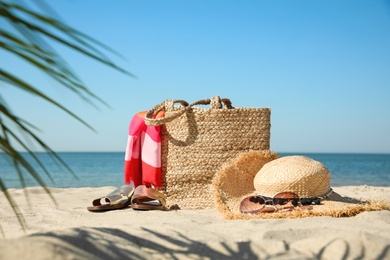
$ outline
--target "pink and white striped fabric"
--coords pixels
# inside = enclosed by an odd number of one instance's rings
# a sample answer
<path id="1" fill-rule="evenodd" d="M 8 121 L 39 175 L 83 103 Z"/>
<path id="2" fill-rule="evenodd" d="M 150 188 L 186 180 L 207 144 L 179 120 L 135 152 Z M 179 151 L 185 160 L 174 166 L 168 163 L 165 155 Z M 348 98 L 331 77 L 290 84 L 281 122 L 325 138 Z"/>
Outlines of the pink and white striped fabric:
<path id="1" fill-rule="evenodd" d="M 136 113 L 132 119 L 129 126 L 129 131 L 124 164 L 124 180 L 125 184 L 133 183 L 136 187 L 143 184 L 150 188 L 151 184 L 157 188 L 162 188 L 161 156 L 161 149 L 160 126 L 147 126 L 144 121 L 144 116 L 147 112 L 147 111 Z M 159 118 L 164 116 L 164 112 L 159 112 L 155 118 Z"/>

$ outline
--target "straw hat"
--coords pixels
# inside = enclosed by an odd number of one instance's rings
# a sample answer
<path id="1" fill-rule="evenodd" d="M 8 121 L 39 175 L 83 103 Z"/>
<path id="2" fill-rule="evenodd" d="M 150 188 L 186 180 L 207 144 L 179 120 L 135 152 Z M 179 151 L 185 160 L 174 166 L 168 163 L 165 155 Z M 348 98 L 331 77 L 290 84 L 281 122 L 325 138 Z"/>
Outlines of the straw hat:
<path id="1" fill-rule="evenodd" d="M 381 201 L 376 201 L 364 202 L 353 198 L 343 197 L 331 190 L 330 183 L 331 176 L 329 170 L 321 163 L 305 156 L 288 156 L 280 157 L 274 152 L 263 150 L 265 151 L 251 151 L 242 153 L 234 159 L 225 163 L 221 169 L 216 173 L 212 184 L 215 195 L 215 200 L 218 210 L 222 212 L 227 219 L 235 219 L 270 218 L 283 218 L 287 217 L 292 218 L 314 216 L 324 216 L 343 217 L 352 216 L 364 211 L 389 209 L 388 203 Z M 322 200 L 319 205 L 312 205 L 310 210 L 301 210 L 299 207 L 292 211 L 279 211 L 271 213 L 264 213 L 249 215 L 241 213 L 240 209 L 240 205 L 242 201 L 252 195 L 258 195 L 271 198 L 281 192 L 293 192 L 301 198 L 313 198 Z"/>
<path id="2" fill-rule="evenodd" d="M 324 196 L 330 192 L 330 173 L 326 167 L 321 163 L 305 156 L 285 156 L 287 157 L 282 157 L 265 164 L 257 173 L 253 181 L 255 192 L 264 196 L 271 197 L 280 192 L 287 191 L 293 192 L 301 198 L 320 197 Z"/>

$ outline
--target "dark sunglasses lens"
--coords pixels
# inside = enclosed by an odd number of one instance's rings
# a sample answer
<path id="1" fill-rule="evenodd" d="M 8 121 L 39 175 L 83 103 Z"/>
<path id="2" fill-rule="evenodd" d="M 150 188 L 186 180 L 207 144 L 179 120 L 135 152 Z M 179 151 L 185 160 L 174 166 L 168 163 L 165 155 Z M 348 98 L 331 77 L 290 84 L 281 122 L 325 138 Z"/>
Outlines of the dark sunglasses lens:
<path id="1" fill-rule="evenodd" d="M 295 206 L 298 206 L 299 202 L 299 196 L 296 194 L 292 192 L 281 192 L 274 196 L 273 200 L 274 204 L 283 205 L 284 205 L 290 202 Z"/>
<path id="2" fill-rule="evenodd" d="M 258 214 L 264 208 L 265 204 L 264 199 L 258 196 L 251 196 L 243 199 L 240 204 L 240 211 L 245 214 Z"/>
<path id="3" fill-rule="evenodd" d="M 253 196 L 249 197 L 249 200 L 254 203 L 265 204 L 265 202 L 263 198 L 259 196 Z"/>

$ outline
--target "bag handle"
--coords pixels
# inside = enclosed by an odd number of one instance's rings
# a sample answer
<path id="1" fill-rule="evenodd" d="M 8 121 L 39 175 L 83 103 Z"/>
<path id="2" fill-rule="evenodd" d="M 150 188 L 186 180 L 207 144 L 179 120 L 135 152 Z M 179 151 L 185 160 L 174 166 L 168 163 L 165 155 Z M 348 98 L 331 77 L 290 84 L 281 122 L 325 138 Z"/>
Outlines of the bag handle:
<path id="1" fill-rule="evenodd" d="M 211 109 L 222 109 L 220 108 L 229 109 L 233 109 L 231 101 L 227 98 L 220 98 L 219 96 L 215 96 L 214 98 L 208 99 L 199 100 L 189 105 L 187 101 L 181 100 L 167 100 L 162 102 L 151 109 L 147 113 L 144 118 L 146 125 L 156 126 L 161 125 L 167 123 L 180 116 L 193 107 L 197 105 L 210 105 Z M 179 110 L 167 114 L 162 118 L 153 118 L 157 113 L 164 110 L 167 111 L 172 111 L 175 103 L 181 103 Z"/>
<path id="2" fill-rule="evenodd" d="M 188 104 L 186 101 L 182 100 L 166 100 L 155 106 L 147 112 L 144 118 L 146 125 L 158 126 L 166 123 L 169 122 L 185 113 L 186 109 L 188 109 Z M 169 107 L 173 107 L 175 103 L 180 103 L 181 105 L 180 109 L 177 111 L 168 115 L 164 115 L 164 117 L 162 118 L 154 118 L 154 117 L 158 112 L 163 111 L 167 111 L 168 106 Z"/>
<path id="3" fill-rule="evenodd" d="M 214 96 L 216 97 L 212 97 L 211 100 L 209 99 L 208 103 L 212 109 L 218 109 L 225 108 L 230 109 L 235 108 L 232 106 L 232 102 L 227 98 L 221 98 L 218 96 Z"/>

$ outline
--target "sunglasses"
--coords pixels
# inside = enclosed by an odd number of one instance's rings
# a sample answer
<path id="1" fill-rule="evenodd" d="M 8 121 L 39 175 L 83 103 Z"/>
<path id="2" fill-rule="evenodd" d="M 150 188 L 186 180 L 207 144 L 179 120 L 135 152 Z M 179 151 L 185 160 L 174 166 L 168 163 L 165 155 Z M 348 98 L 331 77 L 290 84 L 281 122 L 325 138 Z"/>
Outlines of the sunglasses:
<path id="1" fill-rule="evenodd" d="M 290 211 L 297 207 L 300 207 L 300 209 L 309 209 L 313 208 L 309 205 L 319 205 L 321 202 L 321 198 L 316 197 L 308 198 L 301 198 L 296 194 L 292 192 L 281 192 L 272 197 L 273 198 L 258 195 L 250 196 L 243 199 L 240 204 L 240 210 L 242 213 L 250 215 L 262 213 L 279 211 L 281 210 L 286 211 Z"/>

